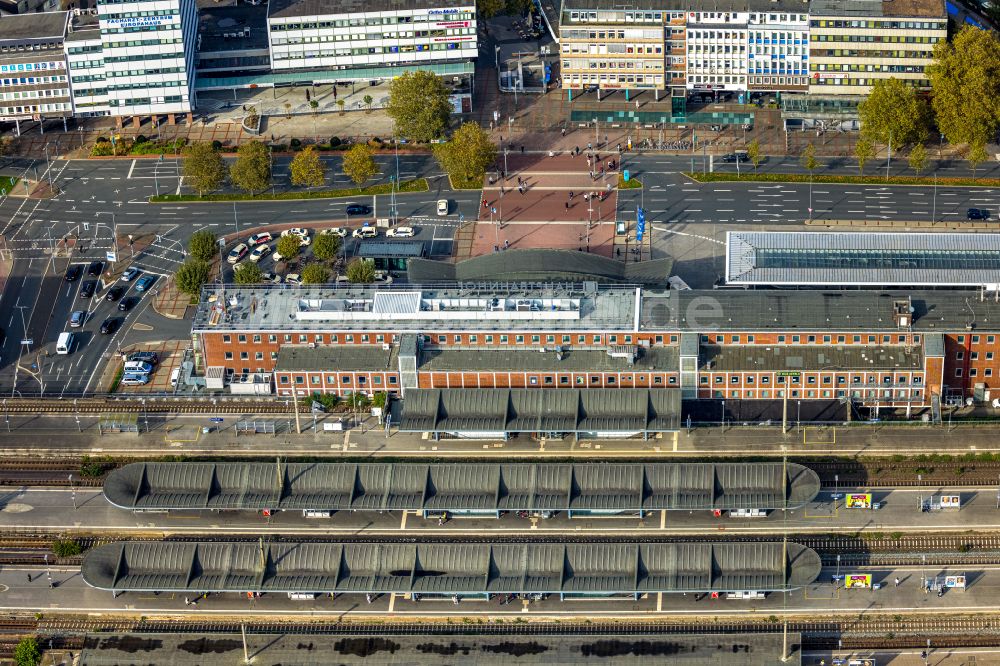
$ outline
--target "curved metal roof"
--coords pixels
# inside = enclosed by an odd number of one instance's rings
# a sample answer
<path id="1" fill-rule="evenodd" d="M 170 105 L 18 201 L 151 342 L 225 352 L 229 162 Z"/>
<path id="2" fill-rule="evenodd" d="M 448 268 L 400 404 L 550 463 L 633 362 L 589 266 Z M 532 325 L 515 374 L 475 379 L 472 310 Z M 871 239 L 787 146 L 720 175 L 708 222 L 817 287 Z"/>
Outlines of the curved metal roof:
<path id="1" fill-rule="evenodd" d="M 279 510 L 478 511 L 697 510 L 744 508 L 783 508 L 796 508 L 816 498 L 821 482 L 814 471 L 795 463 L 595 463 L 571 464 L 435 463 L 187 463 L 152 462 L 130 464 L 112 472 L 104 482 L 104 494 L 110 503 L 124 509 L 166 510 Z"/>
<path id="2" fill-rule="evenodd" d="M 251 542 L 129 542 L 103 545 L 86 553 L 81 569 L 84 582 L 95 588 L 114 591 L 209 592 L 427 593 L 436 594 L 511 593 L 629 593 L 738 591 L 785 591 L 808 585 L 820 575 L 821 563 L 818 553 L 799 544 L 747 542 L 736 543 L 598 544 L 497 544 L 463 543 L 409 544 L 282 543 L 262 545 Z"/>

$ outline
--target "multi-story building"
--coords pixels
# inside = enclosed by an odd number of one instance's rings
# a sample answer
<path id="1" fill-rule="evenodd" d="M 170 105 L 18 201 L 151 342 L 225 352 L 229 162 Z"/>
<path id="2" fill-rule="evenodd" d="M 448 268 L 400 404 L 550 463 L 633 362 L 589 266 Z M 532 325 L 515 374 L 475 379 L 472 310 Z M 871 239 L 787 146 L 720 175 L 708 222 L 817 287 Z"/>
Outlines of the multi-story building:
<path id="1" fill-rule="evenodd" d="M 743 3 L 715 2 L 711 7 L 684 2 L 654 3 L 646 1 L 620 8 L 600 0 L 563 0 L 559 28 L 563 86 L 572 100 L 572 91 L 589 89 L 637 91 L 652 90 L 657 95 L 669 89 L 671 96 L 680 97 L 688 91 L 755 91 L 855 95 L 867 93 L 874 79 L 895 76 L 922 87 L 927 85 L 924 69 L 929 64 L 934 44 L 947 36 L 944 0 L 847 0 L 752 0 Z"/>
<path id="2" fill-rule="evenodd" d="M 72 103 L 64 49 L 68 17 L 66 11 L 8 16 L 0 18 L 0 121 L 15 121 L 20 132 L 19 121 L 64 118 L 72 116 Z"/>
<path id="3" fill-rule="evenodd" d="M 418 0 L 402 3 L 386 0 L 349 0 L 332 4 L 316 0 L 271 0 L 267 17 L 272 69 L 276 72 L 291 70 L 313 71 L 325 79 L 335 70 L 348 80 L 353 78 L 350 70 L 400 65 L 470 61 L 477 57 L 477 27 L 475 5 L 465 0 Z"/>
<path id="4" fill-rule="evenodd" d="M 897 78 L 921 88 L 929 87 L 925 69 L 931 64 L 934 46 L 940 41 L 947 39 L 947 17 L 944 3 L 937 0 L 909 0 L 902 2 L 895 0 L 810 0 L 810 93 L 829 95 L 866 95 L 875 81 L 880 79 Z"/>
<path id="5" fill-rule="evenodd" d="M 680 391 L 685 399 L 846 401 L 869 407 L 926 408 L 945 398 L 991 399 L 1000 387 L 1000 303 L 974 290 L 900 291 L 823 290 L 749 291 L 740 290 L 686 291 L 592 283 L 491 285 L 480 286 L 308 287 L 297 289 L 219 286 L 207 287 L 192 326 L 198 367 L 225 367 L 230 373 L 273 372 L 278 395 L 388 391 L 404 395 L 408 389 L 521 388 L 548 390 L 625 388 Z"/>
<path id="6" fill-rule="evenodd" d="M 167 115 L 167 123 L 172 123 L 176 114 L 189 114 L 194 106 L 195 55 L 198 21 L 195 0 L 142 0 L 135 2 L 120 0 L 98 0 L 98 13 L 102 44 L 101 57 L 103 61 L 110 114 L 119 118 L 132 117 L 137 122 L 142 117 Z"/>
<path id="7" fill-rule="evenodd" d="M 78 14 L 72 17 L 66 40 L 66 56 L 70 72 L 71 87 L 73 98 L 74 115 L 82 117 L 95 116 L 106 116 L 111 114 L 108 95 L 106 71 L 104 63 L 102 38 L 98 16 L 95 12 Z"/>

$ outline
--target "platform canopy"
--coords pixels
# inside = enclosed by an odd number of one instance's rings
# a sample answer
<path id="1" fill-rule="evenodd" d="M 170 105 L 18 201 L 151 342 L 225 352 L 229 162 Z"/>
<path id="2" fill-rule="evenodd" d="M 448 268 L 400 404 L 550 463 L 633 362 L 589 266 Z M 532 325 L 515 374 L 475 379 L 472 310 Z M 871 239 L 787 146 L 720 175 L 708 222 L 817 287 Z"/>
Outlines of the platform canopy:
<path id="1" fill-rule="evenodd" d="M 512 433 L 521 432 L 599 433 L 605 432 L 638 433 L 663 432 L 677 430 L 680 424 L 681 393 L 677 390 L 629 388 L 603 389 L 515 389 L 497 388 L 485 389 L 464 388 L 460 389 L 407 389 L 398 430 L 412 432 Z"/>
<path id="2" fill-rule="evenodd" d="M 129 510 L 246 510 L 417 511 L 578 511 L 629 511 L 797 508 L 816 498 L 821 483 L 814 471 L 797 464 L 776 462 L 736 463 L 473 463 L 345 463 L 143 462 L 129 464 L 108 474 L 103 491 L 110 504 Z"/>
<path id="3" fill-rule="evenodd" d="M 731 591 L 788 591 L 814 582 L 822 570 L 817 552 L 794 543 L 576 543 L 572 544 L 408 543 L 275 543 L 263 545 L 252 542 L 128 542 L 103 545 L 87 552 L 82 565 L 83 580 L 92 587 L 119 592 L 234 593 L 261 592 L 473 594 L 496 593 L 626 594 Z"/>

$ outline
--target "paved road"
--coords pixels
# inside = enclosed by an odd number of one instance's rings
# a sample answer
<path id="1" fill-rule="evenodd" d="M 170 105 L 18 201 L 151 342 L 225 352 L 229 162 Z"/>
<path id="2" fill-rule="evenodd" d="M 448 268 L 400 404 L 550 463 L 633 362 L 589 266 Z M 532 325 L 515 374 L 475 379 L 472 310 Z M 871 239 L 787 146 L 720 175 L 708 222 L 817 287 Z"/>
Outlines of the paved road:
<path id="1" fill-rule="evenodd" d="M 279 512 L 268 518 L 257 512 L 174 511 L 169 514 L 135 513 L 112 507 L 98 489 L 8 488 L 0 491 L 0 527 L 6 530 L 44 529 L 54 531 L 77 528 L 116 533 L 156 530 L 176 534 L 236 534 L 259 533 L 349 535 L 361 533 L 387 535 L 466 535 L 488 532 L 492 534 L 566 535 L 583 533 L 659 536 L 701 534 L 723 530 L 728 534 L 878 532 L 888 530 L 933 533 L 967 530 L 970 524 L 982 531 L 1000 529 L 995 490 L 932 487 L 877 490 L 872 498 L 883 505 L 878 511 L 845 508 L 843 499 L 833 500 L 831 491 L 825 491 L 806 506 L 786 512 L 773 511 L 765 518 L 714 517 L 710 512 L 669 511 L 649 513 L 642 519 L 635 515 L 567 518 L 563 513 L 547 519 L 520 518 L 510 513 L 499 519 L 460 517 L 439 526 L 437 519 L 398 512 L 338 512 L 328 519 L 310 519 L 295 511 Z M 962 495 L 961 510 L 918 512 L 919 499 L 941 491 Z M 870 492 L 870 489 L 841 487 L 838 493 Z"/>

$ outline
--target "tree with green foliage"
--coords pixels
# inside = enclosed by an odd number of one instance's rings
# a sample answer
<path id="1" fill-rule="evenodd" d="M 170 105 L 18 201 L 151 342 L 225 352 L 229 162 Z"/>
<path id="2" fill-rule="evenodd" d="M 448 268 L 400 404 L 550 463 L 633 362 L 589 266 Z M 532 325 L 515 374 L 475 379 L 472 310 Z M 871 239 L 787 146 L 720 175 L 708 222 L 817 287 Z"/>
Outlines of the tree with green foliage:
<path id="1" fill-rule="evenodd" d="M 929 112 L 926 102 L 917 95 L 916 89 L 895 78 L 876 80 L 869 95 L 858 107 L 858 112 L 861 123 L 861 135 L 875 142 L 886 145 L 890 148 L 921 142 L 927 138 L 929 122 Z"/>
<path id="2" fill-rule="evenodd" d="M 854 152 L 858 165 L 860 177 L 864 175 L 864 169 L 866 162 L 875 157 L 875 147 L 873 142 L 870 138 L 863 136 L 859 136 L 855 144 Z"/>
<path id="3" fill-rule="evenodd" d="M 425 143 L 439 137 L 445 132 L 453 109 L 448 90 L 441 78 L 429 71 L 418 70 L 406 72 L 392 80 L 386 112 L 395 124 L 394 136 Z"/>
<path id="4" fill-rule="evenodd" d="M 922 171 L 926 170 L 928 157 L 927 156 L 927 151 L 922 143 L 918 143 L 911 149 L 908 161 L 910 168 L 914 171 L 915 175 L 919 177 Z"/>
<path id="5" fill-rule="evenodd" d="M 1000 40 L 994 32 L 966 25 L 950 40 L 942 40 L 934 47 L 934 61 L 926 70 L 933 91 L 932 104 L 938 128 L 951 144 L 987 144 L 993 141 L 1000 127 Z M 1000 5 L 996 0 L 991 5 Z"/>
<path id="6" fill-rule="evenodd" d="M 38 666 L 42 659 L 42 653 L 37 638 L 33 636 L 28 636 L 21 639 L 15 648 L 14 653 L 14 662 L 16 666 Z"/>
<path id="7" fill-rule="evenodd" d="M 257 263 L 250 261 L 246 261 L 239 264 L 234 271 L 233 276 L 235 283 L 243 285 L 256 284 L 262 282 L 263 278 L 263 271 Z"/>
<path id="8" fill-rule="evenodd" d="M 198 142 L 189 145 L 185 150 L 182 171 L 185 182 L 201 196 L 222 186 L 225 181 L 227 172 L 225 163 L 220 153 L 208 142 Z"/>
<path id="9" fill-rule="evenodd" d="M 815 146 L 810 142 L 803 151 L 800 160 L 803 167 L 812 174 L 820 165 L 819 161 L 817 159 Z"/>
<path id="10" fill-rule="evenodd" d="M 372 109 L 372 105 L 374 100 L 371 95 L 366 95 L 363 97 L 363 101 L 366 106 L 366 113 L 370 113 Z"/>
<path id="11" fill-rule="evenodd" d="M 348 176 L 355 184 L 360 185 L 379 173 L 379 168 L 375 160 L 372 148 L 366 144 L 361 143 L 353 146 L 346 152 L 343 158 L 342 169 L 344 174 Z"/>
<path id="12" fill-rule="evenodd" d="M 317 262 L 312 262 L 305 266 L 301 272 L 301 279 L 304 284 L 323 284 L 329 281 L 330 277 L 330 270 L 324 264 Z"/>
<path id="13" fill-rule="evenodd" d="M 295 186 L 310 187 L 320 187 L 325 184 L 326 166 L 314 146 L 308 145 L 291 160 L 290 168 L 291 184 Z"/>
<path id="14" fill-rule="evenodd" d="M 189 251 L 190 255 L 202 261 L 210 261 L 217 255 L 219 248 L 215 233 L 207 229 L 203 229 L 193 233 L 189 240 Z"/>
<path id="15" fill-rule="evenodd" d="M 312 252 L 315 258 L 322 261 L 328 261 L 334 259 L 339 251 L 341 246 L 341 239 L 337 236 L 333 234 L 317 234 L 313 242 Z"/>
<path id="16" fill-rule="evenodd" d="M 388 396 L 386 392 L 382 391 L 379 391 L 374 393 L 371 399 L 371 403 L 373 407 L 381 408 L 385 407 L 388 401 Z"/>
<path id="17" fill-rule="evenodd" d="M 346 276 L 351 283 L 370 283 L 374 281 L 375 273 L 374 261 L 370 259 L 356 259 L 347 265 L 346 272 Z"/>
<path id="18" fill-rule="evenodd" d="M 191 295 L 199 295 L 202 286 L 207 282 L 209 275 L 209 263 L 195 258 L 189 258 L 186 262 L 179 267 L 175 274 L 175 281 L 178 289 L 182 292 Z"/>
<path id="19" fill-rule="evenodd" d="M 444 170 L 457 185 L 468 186 L 474 183 L 481 184 L 487 167 L 496 160 L 497 148 L 488 135 L 476 122 L 466 122 L 453 134 L 450 141 L 434 146 L 433 153 Z"/>
<path id="20" fill-rule="evenodd" d="M 338 107 L 340 115 L 344 115 L 346 102 L 344 99 L 337 99 L 336 103 Z"/>
<path id="21" fill-rule="evenodd" d="M 759 164 L 763 161 L 763 157 L 759 140 L 755 138 L 747 146 L 747 155 L 753 166 L 756 173 Z"/>
<path id="22" fill-rule="evenodd" d="M 978 142 L 971 145 L 966 155 L 966 158 L 969 163 L 974 179 L 976 178 L 976 172 L 978 165 L 988 160 L 989 156 L 984 143 Z"/>
<path id="23" fill-rule="evenodd" d="M 477 0 L 476 5 L 478 14 L 482 17 L 486 19 L 492 18 L 506 11 L 507 4 L 506 0 Z"/>
<path id="24" fill-rule="evenodd" d="M 289 234 L 278 238 L 276 245 L 276 252 L 286 261 L 293 259 L 298 256 L 301 246 L 301 238 L 295 234 Z"/>
<path id="25" fill-rule="evenodd" d="M 252 194 L 266 189 L 271 183 L 271 158 L 267 147 L 262 142 L 250 141 L 239 146 L 236 159 L 230 168 L 229 173 L 230 179 L 234 185 L 245 192 Z"/>

